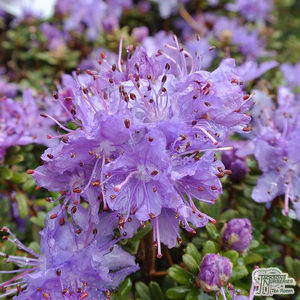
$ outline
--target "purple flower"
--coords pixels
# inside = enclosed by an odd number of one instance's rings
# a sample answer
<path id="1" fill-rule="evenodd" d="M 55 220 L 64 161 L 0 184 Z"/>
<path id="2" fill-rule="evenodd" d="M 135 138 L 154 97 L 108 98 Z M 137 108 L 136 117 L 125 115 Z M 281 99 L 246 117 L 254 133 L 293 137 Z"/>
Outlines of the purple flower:
<path id="1" fill-rule="evenodd" d="M 255 61 L 250 60 L 243 63 L 243 64 L 238 67 L 238 72 L 240 76 L 244 83 L 258 78 L 263 74 L 271 69 L 272 69 L 278 66 L 278 63 L 275 61 L 262 62 L 260 65 Z"/>
<path id="2" fill-rule="evenodd" d="M 200 285 L 206 292 L 217 291 L 221 289 L 225 286 L 231 275 L 232 267 L 230 260 L 227 258 L 217 254 L 209 253 L 204 256 L 200 265 L 199 273 L 198 278 Z"/>
<path id="3" fill-rule="evenodd" d="M 127 48 L 127 59 L 122 63 L 120 52 L 116 63 L 111 65 L 103 54 L 100 59 L 100 71 L 87 70 L 85 75 L 64 76 L 72 108 L 72 121 L 78 126 L 76 130 L 71 130 L 50 116 L 45 114 L 50 119 L 54 120 L 63 131 L 55 137 L 61 139 L 58 145 L 48 148 L 42 156 L 44 164 L 32 172 L 39 185 L 53 191 L 64 191 L 61 204 L 62 210 L 68 205 L 78 205 L 82 198 L 89 203 L 89 213 L 93 222 L 97 222 L 99 208 L 105 210 L 109 208 L 126 220 L 133 214 L 139 223 L 150 220 L 154 230 L 154 239 L 158 246 L 158 256 L 161 256 L 160 247 L 161 241 L 171 247 L 176 246 L 176 236 L 180 242 L 178 222 L 189 231 L 194 231 L 190 223 L 197 227 L 204 226 L 208 220 L 215 222 L 215 220 L 201 212 L 193 202 L 197 200 L 212 204 L 223 190 L 219 178 L 228 173 L 221 162 L 217 160 L 214 153 L 229 149 L 222 147 L 229 131 L 234 130 L 244 132 L 249 130 L 248 124 L 251 119 L 246 114 L 252 103 L 251 97 L 245 98 L 235 68 L 234 60 L 225 60 L 214 72 L 200 71 L 201 58 L 191 54 L 180 46 L 175 36 L 172 44 L 168 44 L 154 55 L 149 57 L 144 49 L 139 47 L 132 54 L 132 47 Z"/>
<path id="4" fill-rule="evenodd" d="M 45 227 L 41 233 L 41 255 L 37 254 L 19 242 L 15 236 L 6 228 L 2 229 L 8 239 L 30 255 L 31 257 L 8 256 L 6 261 L 15 263 L 21 267 L 28 268 L 12 271 L 20 274 L 8 281 L 0 285 L 3 288 L 10 286 L 6 293 L 8 295 L 19 291 L 19 295 L 14 299 L 39 299 L 43 298 L 60 299 L 64 296 L 73 299 L 91 298 L 96 299 L 106 299 L 104 294 L 108 291 L 116 288 L 129 274 L 138 270 L 133 257 L 127 253 L 112 239 L 114 235 L 112 218 L 110 214 L 105 213 L 99 215 L 99 222 L 95 224 L 89 222 L 88 212 L 80 206 L 65 211 L 56 218 L 61 207 L 57 206 L 48 216 Z M 68 220 L 68 214 L 73 219 L 71 224 Z M 15 280 L 22 278 L 21 282 Z M 6 256 L 3 252 L 0 256 Z"/>
<path id="5" fill-rule="evenodd" d="M 77 1 L 61 0 L 56 3 L 56 10 L 61 14 L 65 16 L 64 25 L 64 31 L 68 32 L 73 31 L 77 31 L 81 32 L 86 29 L 87 38 L 92 41 L 95 40 L 103 29 L 108 32 L 111 32 L 119 26 L 119 20 L 124 9 L 128 9 L 133 5 L 131 0 L 122 1 L 120 0 L 109 0 L 105 1 L 101 0 L 83 0 Z"/>
<path id="6" fill-rule="evenodd" d="M 254 59 L 263 55 L 263 48 L 264 44 L 262 39 L 258 36 L 258 31 L 256 30 L 251 31 L 248 27 L 241 25 L 238 19 L 229 19 L 225 17 L 214 17 L 213 24 L 213 33 L 220 41 L 237 46 L 239 51 L 248 58 Z"/>
<path id="7" fill-rule="evenodd" d="M 149 29 L 145 26 L 140 26 L 142 27 L 137 27 L 133 29 L 132 34 L 133 39 L 137 42 L 139 43 L 143 43 L 142 42 L 149 34 Z"/>
<path id="8" fill-rule="evenodd" d="M 200 68 L 203 69 L 208 69 L 211 65 L 212 62 L 216 55 L 216 54 L 213 50 L 207 39 L 201 37 L 200 39 L 189 39 L 185 42 L 185 46 L 187 50 L 188 51 L 195 56 L 200 58 L 201 62 L 201 64 Z"/>
<path id="9" fill-rule="evenodd" d="M 235 4 L 228 4 L 227 7 L 230 10 L 239 12 L 241 15 L 249 21 L 263 21 L 269 18 L 273 7 L 273 1 L 271 0 L 235 0 Z"/>
<path id="10" fill-rule="evenodd" d="M 289 63 L 285 63 L 280 66 L 280 69 L 283 74 L 284 78 L 289 86 L 292 88 L 293 88 L 300 85 L 300 81 L 299 77 L 300 71 L 300 63 L 298 63 L 295 65 L 294 66 Z"/>
<path id="11" fill-rule="evenodd" d="M 173 43 L 173 39 L 171 34 L 169 34 L 165 31 L 159 31 L 159 32 L 154 35 L 154 36 L 145 37 L 142 43 L 143 48 L 146 50 L 148 56 L 152 56 L 156 54 L 159 49 L 164 49 L 165 47 L 163 46 L 167 43 L 171 44 Z"/>
<path id="12" fill-rule="evenodd" d="M 169 18 L 171 15 L 176 13 L 179 4 L 185 3 L 189 0 L 172 0 L 164 1 L 154 0 L 152 1 L 158 3 L 160 16 L 164 19 Z"/>
<path id="13" fill-rule="evenodd" d="M 284 213 L 287 215 L 289 211 L 289 200 L 292 200 L 297 217 L 300 218 L 300 207 L 299 203 L 300 195 L 299 185 L 300 179 L 299 154 L 299 142 L 300 138 L 299 133 L 300 125 L 298 115 L 300 111 L 299 101 L 293 93 L 285 87 L 279 87 L 278 92 L 278 108 L 273 104 L 270 98 L 262 93 L 255 95 L 254 100 L 257 104 L 254 116 L 254 133 L 256 134 L 254 155 L 258 161 L 259 166 L 263 174 L 258 180 L 257 186 L 253 189 L 252 196 L 255 201 L 260 202 L 267 202 L 272 200 L 279 195 L 285 195 Z"/>
<path id="14" fill-rule="evenodd" d="M 0 101 L 0 145 L 1 161 L 4 157 L 6 147 L 7 148 L 14 145 L 25 145 L 33 143 L 43 144 L 49 146 L 54 144 L 54 142 L 47 139 L 47 135 L 53 132 L 50 126 L 53 124 L 46 121 L 40 116 L 41 110 L 37 103 L 40 99 L 38 97 L 34 97 L 31 90 L 25 90 L 23 93 L 23 101 L 15 101 L 11 99 L 3 98 Z"/>
<path id="15" fill-rule="evenodd" d="M 145 0 L 142 0 L 137 3 L 137 7 L 140 13 L 141 12 L 143 14 L 145 14 L 149 12 L 151 8 L 151 5 L 149 1 Z"/>
<path id="16" fill-rule="evenodd" d="M 7 82 L 2 76 L 4 72 L 2 71 L 5 71 L 0 69 L 0 96 L 1 98 L 5 96 L 5 97 L 12 98 L 17 94 L 17 91 L 18 89 L 16 85 L 12 83 Z"/>
<path id="17" fill-rule="evenodd" d="M 99 65 L 99 60 L 101 60 L 103 55 L 103 57 L 109 64 L 113 64 L 117 59 L 118 55 L 112 52 L 109 52 L 105 49 L 104 48 L 100 48 L 100 49 L 93 50 L 89 56 L 87 58 L 80 62 L 79 67 L 81 69 L 84 71 L 86 71 L 88 69 L 99 71 L 100 71 L 101 67 L 100 63 Z"/>
<path id="18" fill-rule="evenodd" d="M 48 41 L 48 47 L 50 51 L 55 52 L 66 47 L 65 38 L 64 34 L 57 28 L 55 26 L 48 23 L 42 23 L 41 27 L 40 27 L 43 34 L 47 37 Z"/>
<path id="19" fill-rule="evenodd" d="M 231 146 L 233 149 L 229 151 L 224 151 L 222 154 L 222 161 L 227 170 L 228 169 L 232 171 L 231 172 L 230 177 L 233 181 L 238 182 L 244 179 L 245 177 L 249 172 L 249 168 L 247 167 L 246 160 L 246 154 L 250 154 L 254 151 L 252 150 L 253 146 L 252 142 L 246 141 L 231 141 L 225 144 L 228 146 Z"/>
<path id="20" fill-rule="evenodd" d="M 248 219 L 244 218 L 237 218 L 229 221 L 225 226 L 223 230 L 222 237 L 222 239 L 224 243 L 228 248 L 241 252 L 245 251 L 248 247 L 252 239 L 252 233 L 251 235 L 252 228 L 251 223 Z"/>

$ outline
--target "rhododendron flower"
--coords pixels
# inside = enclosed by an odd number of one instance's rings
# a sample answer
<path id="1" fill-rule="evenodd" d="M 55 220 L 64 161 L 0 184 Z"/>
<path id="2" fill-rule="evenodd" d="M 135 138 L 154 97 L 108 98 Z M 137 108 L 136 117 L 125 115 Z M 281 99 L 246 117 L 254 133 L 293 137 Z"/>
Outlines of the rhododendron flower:
<path id="1" fill-rule="evenodd" d="M 277 100 L 278 104 L 277 108 L 272 102 L 271 98 L 263 93 L 258 93 L 254 98 L 257 103 L 256 108 L 253 115 L 254 119 L 255 147 L 254 154 L 263 173 L 252 193 L 253 199 L 258 202 L 267 202 L 272 200 L 279 195 L 285 195 L 284 213 L 287 215 L 289 211 L 289 201 L 291 200 L 299 220 L 300 218 L 300 192 L 299 188 L 300 176 L 299 151 L 299 133 L 300 125 L 298 115 L 300 111 L 299 101 L 293 93 L 286 87 L 279 87 Z"/>
<path id="2" fill-rule="evenodd" d="M 16 276 L 0 285 L 6 292 L 3 296 L 18 293 L 14 299 L 66 299 L 82 299 L 88 297 L 88 299 L 106 299 L 105 294 L 114 289 L 131 273 L 137 271 L 139 267 L 135 264 L 134 257 L 125 252 L 113 239 L 114 235 L 113 229 L 115 224 L 110 214 L 106 213 L 100 214 L 98 224 L 89 224 L 88 212 L 79 205 L 76 212 L 72 207 L 68 212 L 71 216 L 73 222 L 69 224 L 67 213 L 60 214 L 60 218 L 53 218 L 61 208 L 57 207 L 48 215 L 44 229 L 41 232 L 41 255 L 36 253 L 21 243 L 6 227 L 2 229 L 5 238 L 15 244 L 30 256 L 9 256 L 0 252 L 0 256 L 5 256 L 8 262 L 13 262 L 21 268 L 13 271 L 1 271 L 1 273 L 16 273 Z"/>
<path id="3" fill-rule="evenodd" d="M 126 221 L 132 214 L 140 222 L 151 220 L 154 230 L 154 240 L 158 245 L 158 256 L 161 256 L 160 243 L 165 243 L 170 247 L 176 246 L 176 239 L 169 239 L 170 233 L 180 241 L 178 222 L 189 231 L 195 232 L 189 223 L 197 227 L 204 226 L 208 220 L 215 222 L 214 219 L 200 211 L 193 202 L 199 200 L 213 205 L 222 190 L 219 178 L 230 173 L 215 156 L 215 152 L 231 149 L 222 147 L 229 131 L 248 132 L 250 118 L 246 113 L 251 106 L 251 96 L 243 94 L 233 59 L 226 60 L 213 72 L 201 71 L 200 64 L 201 57 L 192 55 L 180 46 L 176 38 L 172 44 L 168 44 L 154 55 L 149 57 L 143 48 L 139 47 L 134 51 L 129 45 L 126 62 L 121 59 L 122 39 L 117 64 L 111 65 L 103 53 L 100 59 L 100 71 L 87 70 L 85 75 L 74 74 L 66 77 L 69 94 L 68 98 L 72 104 L 72 120 L 77 126 L 77 130 L 71 130 L 49 115 L 44 115 L 55 121 L 64 132 L 50 139 L 62 139 L 58 145 L 47 149 L 42 157 L 44 164 L 32 172 L 39 185 L 53 191 L 63 191 L 62 210 L 67 204 L 78 205 L 81 197 L 89 203 L 89 212 L 93 222 L 98 223 L 98 208 L 109 209 L 118 212 Z"/>
<path id="4" fill-rule="evenodd" d="M 235 3 L 226 5 L 228 6 L 226 7 L 230 10 L 239 12 L 241 15 L 249 21 L 263 21 L 269 18 L 270 18 L 271 11 L 273 7 L 273 1 L 271 0 L 235 0 Z"/>

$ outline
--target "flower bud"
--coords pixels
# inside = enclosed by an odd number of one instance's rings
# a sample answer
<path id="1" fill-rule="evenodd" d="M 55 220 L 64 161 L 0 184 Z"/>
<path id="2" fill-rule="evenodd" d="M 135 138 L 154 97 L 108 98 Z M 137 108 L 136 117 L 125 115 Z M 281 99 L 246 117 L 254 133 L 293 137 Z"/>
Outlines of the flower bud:
<path id="1" fill-rule="evenodd" d="M 248 219 L 244 218 L 235 218 L 237 219 L 233 219 L 226 224 L 223 230 L 222 237 L 223 244 L 224 243 L 228 248 L 241 252 L 245 251 L 248 247 L 252 239 L 252 233 L 251 235 L 252 228 L 251 223 Z"/>
<path id="2" fill-rule="evenodd" d="M 232 267 L 230 260 L 227 258 L 217 254 L 210 253 L 205 255 L 200 265 L 200 270 L 198 276 L 198 282 L 203 289 L 207 292 L 213 291 L 217 291 L 221 288 L 226 285 L 227 282 L 231 275 Z"/>

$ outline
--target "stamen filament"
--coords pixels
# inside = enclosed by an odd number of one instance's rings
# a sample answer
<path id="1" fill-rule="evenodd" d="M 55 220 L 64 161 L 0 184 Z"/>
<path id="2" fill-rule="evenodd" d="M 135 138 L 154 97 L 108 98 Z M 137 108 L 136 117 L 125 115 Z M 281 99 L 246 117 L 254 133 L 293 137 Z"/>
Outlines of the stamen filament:
<path id="1" fill-rule="evenodd" d="M 289 198 L 291 183 L 291 178 L 292 174 L 290 169 L 289 171 L 288 180 L 286 181 L 288 181 L 286 190 L 285 194 L 284 209 L 285 215 L 287 216 L 289 212 Z"/>
<path id="2" fill-rule="evenodd" d="M 214 144 L 215 145 L 219 144 L 218 143 L 218 142 L 206 129 L 201 126 L 197 126 L 193 127 L 196 128 L 202 131 Z"/>
<path id="3" fill-rule="evenodd" d="M 47 117 L 52 120 L 61 128 L 66 131 L 71 133 L 72 132 L 74 131 L 72 130 L 71 130 L 62 125 L 60 122 L 53 117 L 47 114 L 48 113 L 43 113 L 42 115 L 46 117 Z"/>
<path id="4" fill-rule="evenodd" d="M 123 72 L 121 62 L 122 54 L 123 42 L 123 38 L 124 40 L 123 36 L 121 36 L 119 46 L 118 61 L 118 68 L 120 72 Z"/>

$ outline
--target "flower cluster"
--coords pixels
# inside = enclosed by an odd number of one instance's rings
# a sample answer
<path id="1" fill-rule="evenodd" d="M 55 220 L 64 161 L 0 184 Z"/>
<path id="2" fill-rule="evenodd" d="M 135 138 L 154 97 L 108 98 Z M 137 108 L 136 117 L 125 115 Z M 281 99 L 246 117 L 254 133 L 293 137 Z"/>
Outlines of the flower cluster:
<path id="1" fill-rule="evenodd" d="M 270 13 L 273 7 L 273 1 L 271 0 L 235 0 L 235 3 L 226 5 L 228 6 L 226 7 L 230 10 L 239 12 L 241 15 L 249 21 L 263 21 L 269 18 L 270 18 Z"/>
<path id="2" fill-rule="evenodd" d="M 52 144 L 47 138 L 47 134 L 52 134 L 53 130 L 51 128 L 52 123 L 48 121 L 44 122 L 43 118 L 39 115 L 43 112 L 43 101 L 37 97 L 34 97 L 32 90 L 28 89 L 23 92 L 23 101 L 15 101 L 10 98 L 4 97 L 0 98 L 0 161 L 4 158 L 6 148 L 15 145 L 25 145 L 33 143 L 43 144 L 49 146 Z M 40 107 L 38 101 L 40 100 Z"/>
<path id="3" fill-rule="evenodd" d="M 56 5 L 56 9 L 57 13 L 67 16 L 64 21 L 63 27 L 65 32 L 76 31 L 83 31 L 86 27 L 87 33 L 87 38 L 90 40 L 95 40 L 98 36 L 99 32 L 104 29 L 105 31 L 110 32 L 119 27 L 119 18 L 121 17 L 123 9 L 127 9 L 131 7 L 132 4 L 130 0 L 123 1 L 119 0 L 109 0 L 105 1 L 95 0 L 72 1 L 66 0 L 61 1 L 57 1 Z"/>
<path id="4" fill-rule="evenodd" d="M 88 213 L 83 207 L 79 207 L 76 215 L 73 210 L 65 211 L 60 214 L 60 218 L 53 221 L 52 217 L 48 216 L 44 229 L 40 232 L 41 238 L 41 255 L 36 253 L 21 243 L 7 227 L 2 228 L 4 239 L 9 241 L 28 254 L 25 256 L 8 256 L 0 251 L 0 255 L 6 257 L 6 263 L 13 262 L 21 268 L 11 271 L 4 271 L 0 273 L 18 273 L 13 278 L 0 284 L 1 290 L 8 291 L 0 297 L 10 295 L 19 292 L 15 299 L 107 299 L 110 290 L 116 288 L 124 279 L 128 275 L 138 269 L 134 258 L 117 245 L 114 239 L 114 216 L 108 213 L 100 214 L 98 223 L 90 227 L 88 223 Z M 68 214 L 72 214 L 72 224 L 68 220 Z M 58 213 L 59 206 L 53 210 Z"/>
<path id="5" fill-rule="evenodd" d="M 277 99 L 278 107 L 276 107 L 269 96 L 259 90 L 255 96 L 255 109 L 253 110 L 254 134 L 256 134 L 254 141 L 255 147 L 254 154 L 263 173 L 253 191 L 252 196 L 255 201 L 260 202 L 267 202 L 272 200 L 279 195 L 285 195 L 284 200 L 284 212 L 287 216 L 289 212 L 289 200 L 292 201 L 298 220 L 300 217 L 300 200 L 299 182 L 300 178 L 299 151 L 299 139 L 300 125 L 298 116 L 300 109 L 300 103 L 296 96 L 286 87 L 281 86 L 278 90 L 278 97 Z"/>
<path id="6" fill-rule="evenodd" d="M 99 72 L 87 70 L 85 75 L 73 74 L 74 78 L 68 77 L 69 99 L 72 104 L 72 120 L 79 128 L 72 130 L 56 121 L 65 132 L 57 136 L 62 139 L 57 146 L 48 148 L 42 156 L 44 165 L 31 172 L 39 185 L 53 191 L 64 191 L 61 211 L 68 203 L 76 208 L 82 198 L 89 203 L 90 222 L 97 223 L 99 208 L 110 209 L 119 213 L 120 219 L 127 221 L 132 216 L 140 222 L 150 220 L 154 229 L 154 240 L 158 245 L 158 256 L 161 256 L 160 242 L 172 247 L 176 246 L 176 236 L 180 242 L 178 222 L 189 231 L 194 231 L 190 223 L 197 227 L 204 226 L 208 220 L 216 222 L 197 208 L 194 199 L 213 204 L 222 190 L 220 178 L 230 173 L 215 156 L 216 152 L 229 149 L 222 146 L 229 131 L 247 132 L 251 129 L 248 125 L 250 118 L 246 113 L 251 105 L 251 96 L 243 94 L 233 59 L 226 60 L 212 73 L 198 69 L 197 59 L 181 47 L 175 38 L 174 45 L 166 45 L 166 49 L 174 52 L 172 57 L 162 49 L 152 57 L 148 56 L 143 48 L 138 48 L 134 51 L 129 46 L 127 61 L 122 61 L 120 52 L 117 65 L 110 65 L 102 53 L 100 63 L 102 67 Z M 56 96 L 64 100 L 64 95 L 60 94 Z"/>

